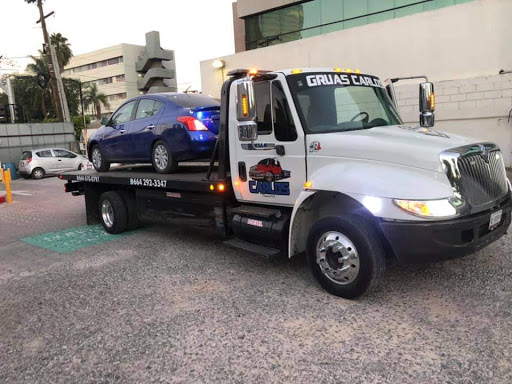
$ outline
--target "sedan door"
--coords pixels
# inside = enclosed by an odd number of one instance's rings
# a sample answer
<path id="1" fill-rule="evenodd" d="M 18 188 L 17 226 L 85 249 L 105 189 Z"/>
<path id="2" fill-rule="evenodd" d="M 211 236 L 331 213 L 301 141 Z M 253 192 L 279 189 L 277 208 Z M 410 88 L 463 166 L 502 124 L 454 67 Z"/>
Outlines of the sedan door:
<path id="1" fill-rule="evenodd" d="M 137 100 L 133 100 L 125 104 L 118 109 L 111 118 L 109 122 L 109 130 L 104 134 L 100 144 L 103 152 L 108 161 L 113 162 L 115 161 L 122 162 L 130 159 L 133 151 L 130 147 L 129 131 L 130 125 L 134 115 Z"/>
<path id="2" fill-rule="evenodd" d="M 54 149 L 53 151 L 57 160 L 59 172 L 69 171 L 74 170 L 78 170 L 78 165 L 76 165 L 77 161 L 77 155 L 69 151 L 61 149 Z"/>
<path id="3" fill-rule="evenodd" d="M 37 158 L 33 157 L 33 163 L 32 169 L 36 168 L 40 168 L 44 169 L 45 173 L 49 174 L 58 172 L 58 163 L 56 158 L 52 150 L 49 149 L 45 150 L 34 151 Z"/>
<path id="4" fill-rule="evenodd" d="M 164 103 L 158 100 L 150 98 L 141 98 L 139 102 L 135 116 L 135 119 L 131 122 L 130 131 L 130 141 L 133 152 L 133 160 L 148 161 L 151 157 L 151 145 L 155 136 L 155 131 L 164 107 Z"/>

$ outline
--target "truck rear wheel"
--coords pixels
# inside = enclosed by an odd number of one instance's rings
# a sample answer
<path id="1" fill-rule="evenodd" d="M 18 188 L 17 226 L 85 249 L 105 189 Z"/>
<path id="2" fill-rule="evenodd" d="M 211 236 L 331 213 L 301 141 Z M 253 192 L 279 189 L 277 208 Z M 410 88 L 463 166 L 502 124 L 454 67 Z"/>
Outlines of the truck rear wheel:
<path id="1" fill-rule="evenodd" d="M 120 191 L 120 192 L 126 204 L 128 217 L 127 222 L 127 230 L 132 230 L 136 229 L 139 225 L 137 213 L 136 201 L 135 192 L 126 190 Z"/>
<path id="2" fill-rule="evenodd" d="M 370 289 L 377 281 L 384 271 L 385 267 L 385 256 L 383 246 L 378 235 L 373 227 L 363 217 L 352 215 L 345 215 L 341 217 L 328 217 L 321 220 L 312 227 L 308 236 L 307 249 L 307 259 L 313 274 L 321 286 L 331 294 L 348 299 L 354 299 L 360 296 Z"/>
<path id="3" fill-rule="evenodd" d="M 111 191 L 102 194 L 99 200 L 99 215 L 103 226 L 106 231 L 112 234 L 117 234 L 125 231 L 128 225 L 128 210 L 125 201 L 119 192 Z"/>

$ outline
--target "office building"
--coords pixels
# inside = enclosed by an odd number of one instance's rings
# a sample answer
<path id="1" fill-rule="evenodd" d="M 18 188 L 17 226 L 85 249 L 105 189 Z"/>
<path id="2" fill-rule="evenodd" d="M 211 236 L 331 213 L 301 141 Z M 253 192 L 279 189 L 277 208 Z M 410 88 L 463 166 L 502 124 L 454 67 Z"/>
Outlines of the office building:
<path id="1" fill-rule="evenodd" d="M 512 54 L 510 47 L 512 0 L 311 0 L 307 1 L 289 0 L 238 0 L 233 6 L 235 54 L 201 62 L 202 92 L 218 97 L 221 85 L 231 69 L 254 67 L 268 70 L 307 67 L 335 67 L 359 69 L 363 72 L 377 75 L 382 79 L 419 75 L 425 75 L 436 84 L 437 105 L 436 112 L 436 129 L 497 142 L 504 152 L 507 166 L 512 166 L 512 122 L 507 119 L 512 106 Z M 407 123 L 418 124 L 418 85 L 399 82 L 396 86 L 400 112 Z M 223 63 L 220 69 L 212 65 L 215 61 Z"/>

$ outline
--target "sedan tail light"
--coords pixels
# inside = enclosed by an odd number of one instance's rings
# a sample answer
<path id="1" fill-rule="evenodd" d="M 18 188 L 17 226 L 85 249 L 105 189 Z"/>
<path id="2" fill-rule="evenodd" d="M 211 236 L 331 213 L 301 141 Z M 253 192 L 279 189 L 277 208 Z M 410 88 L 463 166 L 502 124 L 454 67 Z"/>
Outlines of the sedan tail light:
<path id="1" fill-rule="evenodd" d="M 176 119 L 182 123 L 184 123 L 189 131 L 208 131 L 208 129 L 201 121 L 196 118 L 192 116 L 181 116 Z"/>
<path id="2" fill-rule="evenodd" d="M 25 161 L 25 164 L 29 164 L 32 160 L 32 157 L 29 157 L 31 158 L 27 158 Z"/>

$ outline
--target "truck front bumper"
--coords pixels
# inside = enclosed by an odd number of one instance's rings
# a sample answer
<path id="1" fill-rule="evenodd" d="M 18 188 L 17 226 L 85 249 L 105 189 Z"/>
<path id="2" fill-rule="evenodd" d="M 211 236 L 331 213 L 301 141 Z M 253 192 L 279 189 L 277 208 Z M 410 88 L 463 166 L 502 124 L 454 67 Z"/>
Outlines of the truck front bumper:
<path id="1" fill-rule="evenodd" d="M 487 211 L 477 214 L 447 221 L 413 223 L 409 222 L 400 222 L 384 221 L 380 222 L 381 229 L 397 259 L 403 264 L 413 264 L 440 261 L 464 256 L 476 252 L 497 240 L 506 233 L 511 223 L 512 199 L 509 192 L 508 198 L 492 211 Z M 502 209 L 502 218 L 500 224 L 492 230 L 488 230 L 491 214 Z"/>

